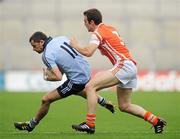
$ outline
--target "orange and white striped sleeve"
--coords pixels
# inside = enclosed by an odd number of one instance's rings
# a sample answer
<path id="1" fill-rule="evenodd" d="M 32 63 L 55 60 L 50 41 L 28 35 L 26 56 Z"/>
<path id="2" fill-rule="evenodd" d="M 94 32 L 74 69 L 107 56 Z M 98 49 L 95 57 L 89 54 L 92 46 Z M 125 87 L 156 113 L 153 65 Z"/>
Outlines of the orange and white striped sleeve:
<path id="1" fill-rule="evenodd" d="M 97 32 L 93 32 L 91 36 L 90 41 L 89 43 L 93 43 L 97 45 L 100 45 L 101 41 L 102 43 L 102 38 Z"/>

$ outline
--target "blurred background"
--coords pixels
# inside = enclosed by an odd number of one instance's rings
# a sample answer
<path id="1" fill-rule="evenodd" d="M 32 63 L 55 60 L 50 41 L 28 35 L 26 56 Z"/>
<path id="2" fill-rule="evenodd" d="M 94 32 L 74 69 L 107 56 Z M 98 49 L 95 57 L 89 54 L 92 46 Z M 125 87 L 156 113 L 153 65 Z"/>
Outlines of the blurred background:
<path id="1" fill-rule="evenodd" d="M 36 31 L 42 31 L 48 35 L 53 37 L 58 36 L 76 37 L 82 46 L 88 43 L 90 35 L 84 26 L 83 21 L 83 11 L 84 11 L 90 8 L 97 8 L 102 12 L 104 23 L 115 26 L 137 62 L 139 71 L 138 78 L 140 82 L 137 89 L 142 90 L 171 90 L 180 91 L 180 20 L 180 0 L 26 0 L 0 0 L 0 81 L 0 88 L 3 90 L 48 90 L 50 85 L 43 80 L 41 70 L 43 66 L 41 60 L 41 56 L 32 51 L 32 49 L 28 41 L 30 36 Z M 108 69 L 112 67 L 109 61 L 97 52 L 93 57 L 87 59 L 90 63 L 93 71 L 97 71 L 103 69 Z"/>

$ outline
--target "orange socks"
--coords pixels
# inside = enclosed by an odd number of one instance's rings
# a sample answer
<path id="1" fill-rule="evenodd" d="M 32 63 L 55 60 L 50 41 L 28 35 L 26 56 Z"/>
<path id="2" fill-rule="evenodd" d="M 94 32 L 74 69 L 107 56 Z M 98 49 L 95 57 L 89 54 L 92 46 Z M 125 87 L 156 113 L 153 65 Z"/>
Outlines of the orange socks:
<path id="1" fill-rule="evenodd" d="M 154 115 L 150 112 L 146 112 L 144 116 L 144 120 L 147 121 L 155 126 L 156 125 L 158 121 L 158 117 Z M 87 114 L 86 117 L 86 124 L 90 127 L 94 127 L 95 125 L 96 114 Z"/>
<path id="2" fill-rule="evenodd" d="M 158 120 L 158 118 L 150 112 L 146 112 L 144 116 L 144 120 L 147 121 L 155 126 L 157 124 Z"/>
<path id="3" fill-rule="evenodd" d="M 90 127 L 94 127 L 95 125 L 96 114 L 87 114 L 86 117 L 86 124 Z"/>

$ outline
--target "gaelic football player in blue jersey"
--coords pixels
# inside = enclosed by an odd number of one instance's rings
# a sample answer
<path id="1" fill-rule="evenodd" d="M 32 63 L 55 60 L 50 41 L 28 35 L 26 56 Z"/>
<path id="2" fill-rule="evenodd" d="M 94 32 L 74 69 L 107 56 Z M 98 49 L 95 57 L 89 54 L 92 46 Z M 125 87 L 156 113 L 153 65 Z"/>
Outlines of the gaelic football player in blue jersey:
<path id="1" fill-rule="evenodd" d="M 48 112 L 51 103 L 58 100 L 62 99 L 71 95 L 78 95 L 84 97 L 82 98 L 86 98 L 86 94 L 82 92 L 84 91 L 83 90 L 90 79 L 90 68 L 88 63 L 83 57 L 80 53 L 70 46 L 70 41 L 67 37 L 63 36 L 52 38 L 53 37 L 48 37 L 42 32 L 36 32 L 30 37 L 29 41 L 34 51 L 40 54 L 42 53 L 42 60 L 44 64 L 45 64 L 47 68 L 43 70 L 44 74 L 44 79 L 48 81 L 58 81 L 62 80 L 62 77 L 64 73 L 68 79 L 61 85 L 57 88 L 43 96 L 41 105 L 35 116 L 30 121 L 26 122 L 15 122 L 14 124 L 15 128 L 19 129 L 20 130 L 25 130 L 29 132 L 31 132 L 41 120 Z M 102 96 L 98 96 L 98 103 L 109 110 L 113 113 L 114 113 L 114 107 L 110 102 L 105 100 Z"/>

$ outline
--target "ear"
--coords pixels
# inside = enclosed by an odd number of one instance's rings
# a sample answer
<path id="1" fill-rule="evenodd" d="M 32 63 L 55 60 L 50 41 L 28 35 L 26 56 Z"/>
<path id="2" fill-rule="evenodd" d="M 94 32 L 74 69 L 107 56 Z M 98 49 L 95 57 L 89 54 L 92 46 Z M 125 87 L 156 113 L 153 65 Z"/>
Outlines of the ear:
<path id="1" fill-rule="evenodd" d="M 92 24 L 95 24 L 93 20 L 92 20 L 88 23 Z"/>
<path id="2" fill-rule="evenodd" d="M 40 40 L 40 42 L 43 46 L 45 41 L 44 40 Z"/>

